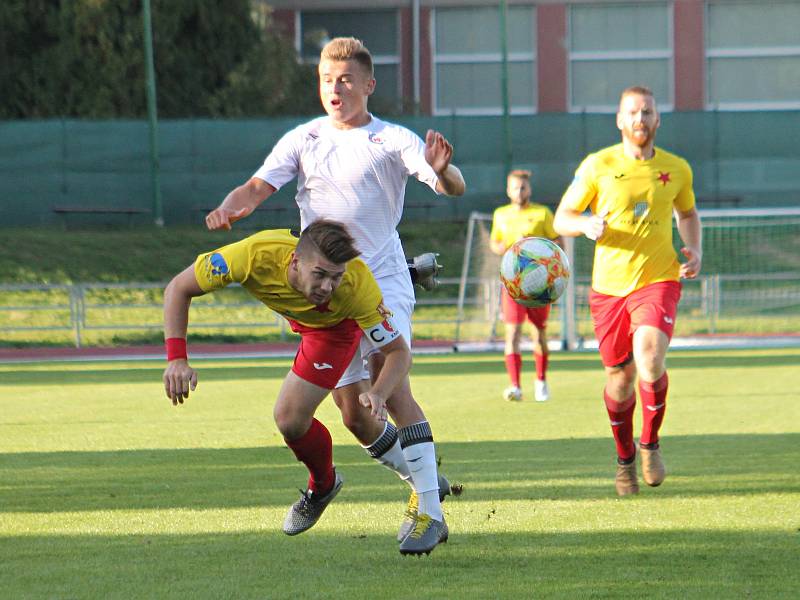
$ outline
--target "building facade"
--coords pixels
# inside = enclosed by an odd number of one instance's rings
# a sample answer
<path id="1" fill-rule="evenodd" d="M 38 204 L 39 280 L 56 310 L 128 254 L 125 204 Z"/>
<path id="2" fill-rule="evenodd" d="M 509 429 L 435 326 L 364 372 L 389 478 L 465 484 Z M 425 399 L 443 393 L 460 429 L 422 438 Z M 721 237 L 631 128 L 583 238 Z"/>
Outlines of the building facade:
<path id="1" fill-rule="evenodd" d="M 647 84 L 656 93 L 662 111 L 759 111 L 800 109 L 800 0 L 673 0 L 607 1 L 509 0 L 505 3 L 462 0 L 267 0 L 275 20 L 294 41 L 302 60 L 316 62 L 321 46 L 332 37 L 350 34 L 363 40 L 375 56 L 377 88 L 372 105 L 376 110 L 433 115 L 500 115 L 507 105 L 511 114 L 614 112 L 620 90 L 632 84 Z"/>

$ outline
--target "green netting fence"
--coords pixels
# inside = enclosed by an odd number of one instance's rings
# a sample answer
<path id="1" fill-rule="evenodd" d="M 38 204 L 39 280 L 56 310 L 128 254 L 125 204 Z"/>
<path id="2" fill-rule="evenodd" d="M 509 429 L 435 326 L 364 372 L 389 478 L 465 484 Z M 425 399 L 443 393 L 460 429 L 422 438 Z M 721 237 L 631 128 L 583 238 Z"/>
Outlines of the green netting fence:
<path id="1" fill-rule="evenodd" d="M 146 121 L 58 120 L 0 122 L 0 222 L 3 226 L 105 223 L 112 225 L 152 223 L 151 164 Z M 663 114 L 658 144 L 687 158 L 694 168 L 696 190 L 702 207 L 800 206 L 800 163 L 790 131 L 800 130 L 800 111 L 768 112 L 687 112 Z M 248 178 L 258 167 L 274 143 L 301 118 L 236 120 L 164 120 L 159 123 L 160 173 L 164 218 L 167 225 L 200 223 L 206 209 L 217 205 L 228 191 Z M 455 145 L 455 162 L 461 167 L 468 184 L 467 196 L 456 201 L 436 199 L 427 187 L 409 182 L 405 220 L 467 220 L 472 210 L 488 211 L 504 202 L 505 148 L 502 118 L 451 116 L 395 119 L 423 136 L 428 127 L 442 131 Z M 613 114 L 541 114 L 511 117 L 512 167 L 533 170 L 534 195 L 539 201 L 554 205 L 570 181 L 577 164 L 588 152 L 619 141 Z M 275 195 L 249 222 L 252 227 L 296 224 L 298 216 L 293 203 L 294 183 Z M 56 212 L 61 208 L 131 208 L 131 213 L 97 215 Z"/>

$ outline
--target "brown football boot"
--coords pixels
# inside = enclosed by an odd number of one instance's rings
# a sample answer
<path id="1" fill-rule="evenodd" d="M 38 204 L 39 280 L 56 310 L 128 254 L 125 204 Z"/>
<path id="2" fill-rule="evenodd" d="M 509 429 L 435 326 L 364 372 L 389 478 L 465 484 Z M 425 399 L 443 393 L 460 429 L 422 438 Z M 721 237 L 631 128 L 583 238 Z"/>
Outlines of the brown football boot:
<path id="1" fill-rule="evenodd" d="M 642 466 L 642 472 L 643 478 L 646 484 L 653 487 L 659 486 L 664 481 L 666 473 L 665 466 L 662 459 L 660 448 L 651 449 L 644 447 L 640 447 L 639 452 L 641 456 Z"/>
<path id="2" fill-rule="evenodd" d="M 623 464 L 617 463 L 617 468 L 615 480 L 616 491 L 619 496 L 624 496 L 639 493 L 639 487 L 636 469 L 636 462 L 635 460 L 627 464 Z"/>

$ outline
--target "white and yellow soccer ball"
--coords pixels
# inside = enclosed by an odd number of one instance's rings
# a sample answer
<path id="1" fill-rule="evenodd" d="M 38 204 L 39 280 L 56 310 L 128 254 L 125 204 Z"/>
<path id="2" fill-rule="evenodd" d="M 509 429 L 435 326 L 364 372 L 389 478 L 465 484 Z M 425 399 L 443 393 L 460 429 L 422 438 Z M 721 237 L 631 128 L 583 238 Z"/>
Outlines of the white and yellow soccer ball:
<path id="1" fill-rule="evenodd" d="M 503 256 L 500 268 L 500 278 L 511 298 L 521 305 L 529 307 L 543 307 L 556 301 L 564 293 L 570 276 L 570 266 L 566 255 L 560 247 L 550 240 L 536 237 L 527 237 L 519 240 L 508 249 Z"/>

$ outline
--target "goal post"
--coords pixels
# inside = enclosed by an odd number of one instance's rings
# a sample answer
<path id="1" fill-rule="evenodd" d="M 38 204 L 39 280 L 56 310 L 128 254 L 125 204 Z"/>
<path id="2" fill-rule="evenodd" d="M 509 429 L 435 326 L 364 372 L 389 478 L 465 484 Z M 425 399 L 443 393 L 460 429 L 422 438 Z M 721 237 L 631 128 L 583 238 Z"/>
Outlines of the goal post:
<path id="1" fill-rule="evenodd" d="M 676 338 L 700 340 L 709 336 L 727 336 L 731 339 L 744 337 L 758 346 L 758 339 L 786 335 L 796 335 L 800 328 L 800 208 L 764 208 L 760 209 L 721 209 L 699 210 L 702 223 L 704 256 L 701 274 L 696 280 L 684 280 L 675 333 Z M 499 258 L 489 248 L 492 214 L 473 212 L 469 218 L 459 285 L 456 344 L 472 343 L 497 345 L 502 339 L 499 323 Z M 549 339 L 559 341 L 562 349 L 576 349 L 594 340 L 588 306 L 594 243 L 584 237 L 562 238 L 572 271 L 567 290 L 554 306 L 548 323 Z M 673 232 L 674 247 L 679 250 L 682 244 L 676 228 Z"/>
<path id="2" fill-rule="evenodd" d="M 501 283 L 498 276 L 501 257 L 491 252 L 489 243 L 492 220 L 492 214 L 472 212 L 469 217 L 459 286 L 457 314 L 456 343 L 491 344 L 499 341 L 503 337 L 498 328 L 501 315 L 500 300 Z M 550 340 L 556 340 L 561 349 L 573 349 L 577 347 L 577 337 L 575 329 L 575 284 L 571 276 L 567 288 L 553 308 L 549 321 Z M 571 264 L 574 244 L 572 239 L 568 239 L 563 247 Z"/>

